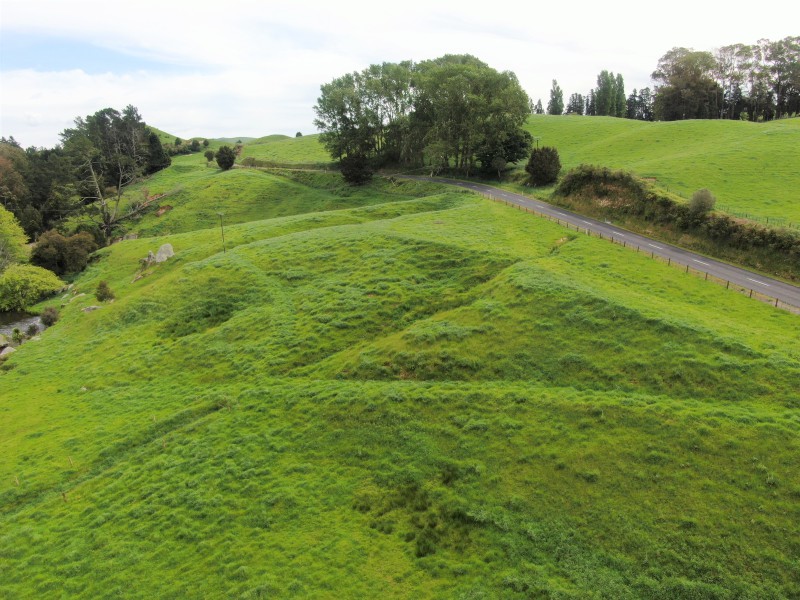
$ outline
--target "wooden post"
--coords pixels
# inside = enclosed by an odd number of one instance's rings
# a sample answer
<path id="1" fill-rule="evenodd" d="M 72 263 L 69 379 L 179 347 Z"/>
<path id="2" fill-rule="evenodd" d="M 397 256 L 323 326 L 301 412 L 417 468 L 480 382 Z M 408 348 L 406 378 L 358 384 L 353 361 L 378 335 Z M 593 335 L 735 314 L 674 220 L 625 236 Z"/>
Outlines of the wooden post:
<path id="1" fill-rule="evenodd" d="M 751 288 L 749 296 L 751 299 L 753 295 L 753 291 Z"/>
<path id="2" fill-rule="evenodd" d="M 668 266 L 671 266 L 671 259 L 672 258 L 668 257 Z"/>

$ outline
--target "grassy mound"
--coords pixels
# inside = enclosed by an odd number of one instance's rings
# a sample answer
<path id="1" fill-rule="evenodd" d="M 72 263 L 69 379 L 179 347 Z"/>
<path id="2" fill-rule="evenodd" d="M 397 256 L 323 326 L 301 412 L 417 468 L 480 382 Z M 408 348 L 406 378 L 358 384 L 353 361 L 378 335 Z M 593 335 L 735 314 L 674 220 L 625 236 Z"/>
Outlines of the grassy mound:
<path id="1" fill-rule="evenodd" d="M 173 211 L 175 233 L 124 241 L 103 250 L 60 303 L 62 319 L 38 341 L 25 343 L 0 369 L 0 565 L 0 596 L 251 598 L 274 597 L 447 597 L 782 598 L 800 595 L 797 540 L 800 358 L 798 318 L 617 247 L 467 193 L 424 184 L 378 181 L 357 191 L 342 187 L 338 175 L 170 168 L 163 183 L 193 190 Z M 198 216 L 215 194 L 257 220 L 226 226 L 226 253 L 218 229 Z M 169 241 L 176 256 L 142 271 L 138 260 Z M 113 303 L 98 303 L 90 293 L 104 279 L 117 296 Z M 142 233 L 158 231 L 159 216 L 148 215 L 138 224 Z"/>

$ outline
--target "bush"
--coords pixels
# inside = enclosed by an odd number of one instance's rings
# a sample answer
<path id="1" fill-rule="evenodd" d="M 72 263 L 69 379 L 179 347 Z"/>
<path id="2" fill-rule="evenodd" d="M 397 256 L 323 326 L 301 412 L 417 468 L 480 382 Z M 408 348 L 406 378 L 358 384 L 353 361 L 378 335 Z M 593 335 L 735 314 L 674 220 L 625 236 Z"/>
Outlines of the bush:
<path id="1" fill-rule="evenodd" d="M 714 195 L 707 189 L 704 188 L 695 192 L 689 202 L 689 210 L 694 216 L 704 215 L 713 209 L 716 199 Z"/>
<path id="2" fill-rule="evenodd" d="M 39 331 L 39 327 L 35 323 L 31 323 L 28 327 L 26 331 L 26 335 L 30 338 L 35 336 Z"/>
<path id="3" fill-rule="evenodd" d="M 340 162 L 340 170 L 345 181 L 351 185 L 361 185 L 371 180 L 373 172 L 366 157 L 357 155 L 352 155 L 341 158 Z"/>
<path id="4" fill-rule="evenodd" d="M 97 245 L 93 236 L 87 232 L 81 232 L 66 238 L 56 231 L 52 230 L 41 235 L 38 242 L 32 251 L 30 260 L 32 264 L 49 270 L 58 275 L 80 272 L 87 266 L 89 254 L 97 249 Z"/>
<path id="5" fill-rule="evenodd" d="M 59 320 L 60 316 L 59 312 L 56 308 L 52 307 L 47 307 L 41 312 L 40 318 L 45 327 L 51 327 Z"/>
<path id="6" fill-rule="evenodd" d="M 96 289 L 95 294 L 97 300 L 102 302 L 112 300 L 116 297 L 106 281 L 100 281 Z"/>
<path id="7" fill-rule="evenodd" d="M 223 170 L 229 170 L 234 164 L 236 155 L 233 149 L 230 146 L 224 145 L 219 148 L 215 156 L 218 166 Z"/>
<path id="8" fill-rule="evenodd" d="M 560 159 L 557 150 L 552 147 L 544 147 L 534 149 L 525 168 L 526 172 L 530 175 L 530 181 L 534 186 L 547 185 L 555 182 L 561 169 Z"/>
<path id="9" fill-rule="evenodd" d="M 204 154 L 204 155 L 206 159 L 209 164 L 214 158 L 214 152 L 211 150 L 206 150 Z"/>
<path id="10" fill-rule="evenodd" d="M 57 291 L 63 287 L 63 282 L 50 271 L 40 267 L 29 265 L 11 265 L 0 276 L 0 311 L 24 310 L 44 297 Z"/>

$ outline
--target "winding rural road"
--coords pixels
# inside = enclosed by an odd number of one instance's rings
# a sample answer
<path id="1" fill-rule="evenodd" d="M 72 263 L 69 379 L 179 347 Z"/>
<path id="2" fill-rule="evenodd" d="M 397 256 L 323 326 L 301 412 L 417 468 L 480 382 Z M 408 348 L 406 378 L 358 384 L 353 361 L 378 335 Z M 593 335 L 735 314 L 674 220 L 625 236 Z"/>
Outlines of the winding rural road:
<path id="1" fill-rule="evenodd" d="M 483 184 L 443 178 L 405 175 L 401 178 L 429 181 L 455 186 L 478 192 L 492 199 L 531 210 L 582 230 L 587 230 L 596 235 L 606 237 L 629 246 L 681 265 L 686 266 L 735 285 L 795 307 L 800 307 L 800 287 L 694 253 L 676 246 L 637 234 L 605 222 L 596 220 L 522 195 Z"/>

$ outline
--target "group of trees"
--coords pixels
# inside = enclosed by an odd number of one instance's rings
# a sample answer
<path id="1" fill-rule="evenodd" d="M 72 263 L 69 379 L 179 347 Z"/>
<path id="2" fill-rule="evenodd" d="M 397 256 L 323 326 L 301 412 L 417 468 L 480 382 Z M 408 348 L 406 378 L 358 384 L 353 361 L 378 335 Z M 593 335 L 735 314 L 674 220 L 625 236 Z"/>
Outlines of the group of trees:
<path id="1" fill-rule="evenodd" d="M 321 94 L 314 108 L 317 116 L 314 123 L 322 133 L 320 139 L 333 158 L 342 161 L 345 176 L 352 175 L 354 183 L 365 176 L 371 167 L 389 164 L 412 165 L 431 165 L 432 169 L 451 168 L 467 174 L 478 168 L 487 171 L 496 171 L 529 155 L 531 136 L 521 128 L 529 112 L 529 100 L 513 73 L 497 71 L 470 55 L 447 55 L 437 59 L 420 62 L 385 63 L 339 77 L 321 87 Z"/>
<path id="2" fill-rule="evenodd" d="M 800 114 L 800 36 L 791 36 L 778 41 L 760 40 L 752 45 L 738 43 L 720 48 L 713 52 L 681 48 L 674 48 L 661 57 L 652 77 L 656 83 L 655 104 L 656 119 L 668 120 L 702 118 L 769 120 Z"/>
<path id="3" fill-rule="evenodd" d="M 800 36 L 791 36 L 778 41 L 760 40 L 754 45 L 734 44 L 709 52 L 683 48 L 673 48 L 662 56 L 651 76 L 655 85 L 653 91 L 648 87 L 633 91 L 626 99 L 623 76 L 604 70 L 597 76 L 597 86 L 586 95 L 577 93 L 570 96 L 565 109 L 562 90 L 554 79 L 547 109 L 548 114 L 605 115 L 639 120 L 728 119 L 760 121 L 800 114 Z M 530 113 L 542 114 L 541 99 L 536 105 L 530 104 Z"/>
<path id="4" fill-rule="evenodd" d="M 171 161 L 157 134 L 149 129 L 135 107 L 129 105 L 122 111 L 106 108 L 84 118 L 75 119 L 75 126 L 61 132 L 61 144 L 51 149 L 33 147 L 23 150 L 13 138 L 0 138 L 0 203 L 17 218 L 29 238 L 34 239 L 70 217 L 81 213 L 91 220 L 99 238 L 108 238 L 116 225 L 133 213 L 119 210 L 124 189 L 140 177 L 168 167 Z"/>

